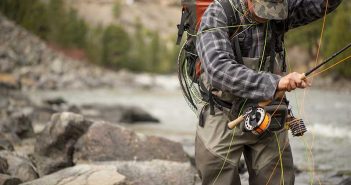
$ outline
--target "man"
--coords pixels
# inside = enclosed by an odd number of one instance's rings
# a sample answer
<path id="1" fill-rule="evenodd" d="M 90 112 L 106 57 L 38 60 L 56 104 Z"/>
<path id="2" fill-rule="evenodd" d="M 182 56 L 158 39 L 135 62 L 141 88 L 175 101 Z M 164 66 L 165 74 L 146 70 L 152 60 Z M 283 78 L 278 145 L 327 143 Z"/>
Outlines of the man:
<path id="1" fill-rule="evenodd" d="M 293 185 L 295 180 L 292 154 L 289 143 L 287 130 L 283 129 L 259 136 L 257 136 L 250 132 L 244 132 L 242 128 L 235 128 L 231 130 L 227 128 L 227 123 L 239 115 L 240 106 L 244 100 L 257 102 L 265 100 L 273 100 L 277 91 L 290 91 L 299 88 L 306 88 L 309 84 L 303 74 L 294 72 L 284 76 L 286 67 L 285 60 L 285 52 L 283 43 L 284 33 L 293 28 L 307 24 L 322 17 L 327 6 L 327 13 L 332 12 L 343 0 L 293 0 L 231 0 L 233 11 L 240 16 L 240 22 L 243 26 L 231 33 L 228 23 L 228 17 L 224 8 L 219 1 L 214 1 L 204 13 L 199 30 L 196 46 L 203 72 L 201 81 L 211 93 L 215 97 L 222 103 L 215 103 L 214 109 L 207 105 L 201 108 L 200 123 L 197 129 L 195 151 L 197 168 L 203 185 L 211 184 L 226 185 L 241 185 L 238 170 L 239 160 L 243 153 L 250 174 L 249 181 L 250 185 L 280 184 Z M 279 150 L 281 150 L 283 169 L 281 169 L 279 158 Z M 232 104 L 232 108 L 223 106 L 223 102 Z"/>

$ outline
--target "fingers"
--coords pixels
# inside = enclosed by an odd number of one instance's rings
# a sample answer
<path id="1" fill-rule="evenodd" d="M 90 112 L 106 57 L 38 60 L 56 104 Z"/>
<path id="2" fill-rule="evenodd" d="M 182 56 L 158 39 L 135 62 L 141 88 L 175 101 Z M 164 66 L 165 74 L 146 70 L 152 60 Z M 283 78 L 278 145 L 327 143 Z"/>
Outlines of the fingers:
<path id="1" fill-rule="evenodd" d="M 305 74 L 301 74 L 296 72 L 294 72 L 282 77 L 278 85 L 278 90 L 282 90 L 287 91 L 289 92 L 298 88 L 304 89 L 312 85 L 310 84 L 309 80 L 306 78 Z"/>

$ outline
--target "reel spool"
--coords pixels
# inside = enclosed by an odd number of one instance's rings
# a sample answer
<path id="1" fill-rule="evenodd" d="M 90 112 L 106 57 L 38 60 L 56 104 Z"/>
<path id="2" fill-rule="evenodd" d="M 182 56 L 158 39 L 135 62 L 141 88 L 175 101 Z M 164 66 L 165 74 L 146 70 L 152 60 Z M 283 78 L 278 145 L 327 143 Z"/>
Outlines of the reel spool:
<path id="1" fill-rule="evenodd" d="M 244 127 L 245 131 L 251 132 L 256 135 L 260 135 L 264 133 L 268 128 L 270 124 L 271 120 L 271 115 L 264 110 L 263 108 L 259 107 L 251 107 L 246 114 L 245 120 L 244 123 Z"/>
<path id="2" fill-rule="evenodd" d="M 288 123 L 289 129 L 290 129 L 293 136 L 303 136 L 306 131 L 307 133 L 307 130 L 303 120 L 301 119 L 297 119 L 293 117 L 292 119 L 293 120 Z"/>

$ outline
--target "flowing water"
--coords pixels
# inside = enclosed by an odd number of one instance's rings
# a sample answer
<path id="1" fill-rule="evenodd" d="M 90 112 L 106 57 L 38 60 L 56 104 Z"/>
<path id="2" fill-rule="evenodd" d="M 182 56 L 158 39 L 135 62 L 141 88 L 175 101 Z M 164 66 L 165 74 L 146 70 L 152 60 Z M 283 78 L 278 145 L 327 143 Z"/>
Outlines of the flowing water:
<path id="1" fill-rule="evenodd" d="M 338 92 L 315 90 L 308 90 L 305 99 L 303 106 L 302 103 L 304 91 L 298 91 L 295 93 L 289 93 L 288 96 L 296 116 L 302 116 L 304 119 L 309 132 L 303 137 L 290 137 L 295 163 L 304 173 L 297 175 L 296 184 L 318 184 L 318 177 L 322 184 L 337 184 L 341 178 L 335 177 L 336 171 L 351 171 L 351 103 L 351 95 Z M 194 136 L 197 122 L 197 118 L 187 105 L 180 91 L 144 91 L 126 90 L 122 91 L 114 90 L 95 90 L 77 91 L 33 92 L 29 94 L 34 101 L 39 101 L 43 98 L 56 97 L 60 96 L 67 100 L 69 103 L 78 105 L 95 103 L 107 105 L 114 105 L 119 104 L 140 106 L 162 121 L 160 124 L 146 124 L 124 125 L 132 129 L 146 134 L 163 136 L 183 143 L 184 147 L 189 153 L 193 153 Z M 310 180 L 313 175 L 315 177 L 313 181 Z"/>

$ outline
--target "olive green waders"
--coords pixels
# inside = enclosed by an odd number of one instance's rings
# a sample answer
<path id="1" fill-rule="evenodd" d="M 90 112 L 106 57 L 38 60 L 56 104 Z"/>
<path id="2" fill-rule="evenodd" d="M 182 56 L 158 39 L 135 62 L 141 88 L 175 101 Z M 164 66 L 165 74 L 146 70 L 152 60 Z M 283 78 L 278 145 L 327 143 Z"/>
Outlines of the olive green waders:
<path id="1" fill-rule="evenodd" d="M 229 121 L 228 114 L 216 108 L 214 115 L 210 115 L 209 106 L 205 106 L 202 111 L 200 121 L 203 121 L 203 127 L 198 125 L 197 130 L 195 148 L 195 155 L 196 165 L 203 185 L 241 185 L 238 170 L 238 166 L 241 155 L 244 154 L 245 159 L 249 173 L 249 185 L 267 185 L 265 184 L 275 185 L 283 184 L 283 179 L 285 185 L 293 185 L 295 180 L 292 154 L 288 137 L 288 132 L 284 129 L 280 131 L 267 133 L 261 137 L 248 132 L 244 132 L 238 127 L 232 130 L 227 129 L 227 124 Z M 281 164 L 279 158 L 279 149 L 277 140 L 279 140 L 279 144 L 282 155 L 283 171 L 281 168 Z M 284 180 L 281 176 L 282 171 L 284 175 Z"/>

